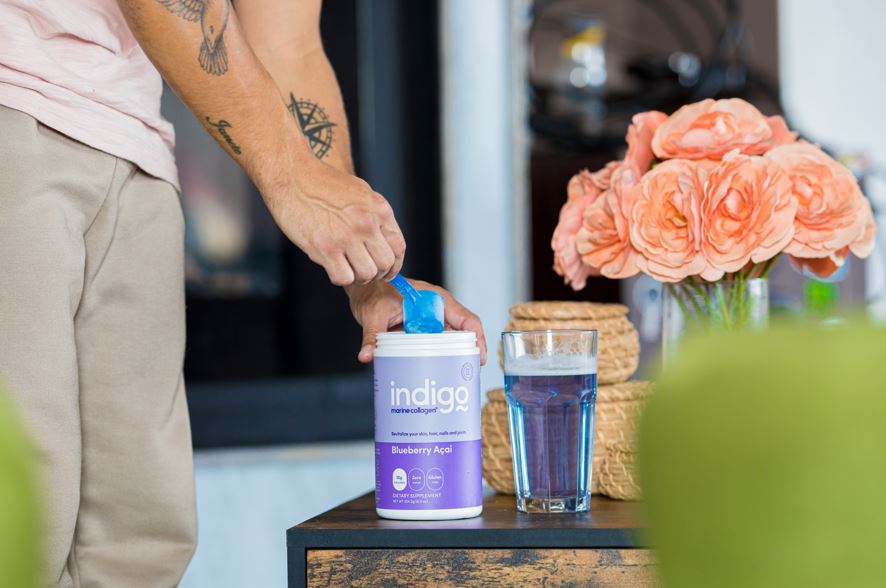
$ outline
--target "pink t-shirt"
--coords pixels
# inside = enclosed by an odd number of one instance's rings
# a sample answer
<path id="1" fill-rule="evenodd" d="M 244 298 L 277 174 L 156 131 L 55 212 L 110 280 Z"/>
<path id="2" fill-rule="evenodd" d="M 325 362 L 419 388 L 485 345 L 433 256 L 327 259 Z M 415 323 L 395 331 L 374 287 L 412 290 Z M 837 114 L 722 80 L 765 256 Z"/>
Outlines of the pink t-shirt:
<path id="1" fill-rule="evenodd" d="M 161 78 L 132 35 L 115 0 L 0 0 L 0 104 L 29 114 L 47 126 L 90 146 L 134 163 L 147 173 L 168 181 L 178 188 L 178 176 L 173 153 L 174 133 L 172 126 L 160 114 Z"/>

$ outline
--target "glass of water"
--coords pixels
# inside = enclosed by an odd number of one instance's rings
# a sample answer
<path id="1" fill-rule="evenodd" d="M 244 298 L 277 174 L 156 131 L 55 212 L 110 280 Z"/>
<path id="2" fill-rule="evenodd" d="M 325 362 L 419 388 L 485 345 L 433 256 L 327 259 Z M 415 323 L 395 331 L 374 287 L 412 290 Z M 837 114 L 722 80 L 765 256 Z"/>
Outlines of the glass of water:
<path id="1" fill-rule="evenodd" d="M 597 332 L 592 330 L 550 330 L 546 331 L 512 331 L 502 333 L 505 385 L 509 414 L 509 423 L 518 510 L 525 512 L 580 512 L 589 510 L 591 491 L 593 440 L 597 369 Z"/>

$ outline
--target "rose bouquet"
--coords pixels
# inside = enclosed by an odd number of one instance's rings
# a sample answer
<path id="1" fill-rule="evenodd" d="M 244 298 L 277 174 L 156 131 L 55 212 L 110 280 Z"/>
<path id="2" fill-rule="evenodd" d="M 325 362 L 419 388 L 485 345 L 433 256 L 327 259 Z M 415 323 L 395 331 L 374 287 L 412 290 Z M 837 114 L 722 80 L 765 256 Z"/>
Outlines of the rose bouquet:
<path id="1" fill-rule="evenodd" d="M 670 116 L 652 110 L 634 116 L 626 134 L 627 150 L 623 160 L 611 162 L 598 172 L 581 171 L 568 182 L 567 198 L 553 236 L 554 268 L 575 291 L 584 288 L 588 276 L 601 275 L 612 278 L 626 278 L 641 272 L 698 296 L 684 298 L 714 311 L 719 305 L 721 315 L 741 318 L 741 285 L 751 279 L 765 277 L 783 252 L 796 265 L 824 278 L 840 268 L 850 253 L 866 258 L 874 247 L 875 227 L 872 210 L 851 172 L 814 145 L 797 139 L 780 116 L 767 117 L 742 99 L 707 100 L 682 107 Z M 738 284 L 738 294 L 730 301 L 706 288 L 711 282 Z"/>

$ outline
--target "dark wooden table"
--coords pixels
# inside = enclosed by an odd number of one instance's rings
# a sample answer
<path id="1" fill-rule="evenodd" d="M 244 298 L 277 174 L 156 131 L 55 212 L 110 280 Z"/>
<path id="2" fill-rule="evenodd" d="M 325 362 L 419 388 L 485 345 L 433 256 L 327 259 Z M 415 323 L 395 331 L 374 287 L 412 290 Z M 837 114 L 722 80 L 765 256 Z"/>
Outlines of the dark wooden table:
<path id="1" fill-rule="evenodd" d="M 615 587 L 656 586 L 655 571 L 650 550 L 641 547 L 638 505 L 593 496 L 590 514 L 526 514 L 517 512 L 514 497 L 494 494 L 484 497 L 484 513 L 478 518 L 449 521 L 395 521 L 380 519 L 375 512 L 374 495 L 369 493 L 289 529 L 287 533 L 289 587 L 389 586 L 430 587 L 509 586 L 574 586 Z"/>

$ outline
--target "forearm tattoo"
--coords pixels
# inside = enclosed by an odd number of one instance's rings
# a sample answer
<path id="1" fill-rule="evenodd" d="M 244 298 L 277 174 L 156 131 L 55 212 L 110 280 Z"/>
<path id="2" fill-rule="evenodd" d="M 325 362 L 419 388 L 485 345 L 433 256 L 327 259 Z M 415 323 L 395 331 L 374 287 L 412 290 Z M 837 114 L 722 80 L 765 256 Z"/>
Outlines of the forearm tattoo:
<path id="1" fill-rule="evenodd" d="M 333 130 L 336 124 L 329 121 L 326 111 L 317 104 L 305 99 L 297 100 L 291 92 L 288 109 L 295 118 L 308 141 L 310 147 L 317 158 L 321 159 L 326 156 L 332 146 L 334 134 Z"/>
<path id="2" fill-rule="evenodd" d="M 219 76 L 225 74 L 228 69 L 228 58 L 224 40 L 224 33 L 226 29 L 230 12 L 229 0 L 158 0 L 164 7 L 174 14 L 189 22 L 200 22 L 203 39 L 198 56 L 198 62 L 205 71 L 213 75 Z"/>
<path id="3" fill-rule="evenodd" d="M 233 127 L 226 119 L 220 119 L 214 122 L 208 116 L 204 118 L 208 124 L 217 130 L 219 134 L 224 140 L 230 148 L 232 152 L 238 155 L 241 154 L 241 148 L 233 139 L 230 134 L 229 130 Z"/>

